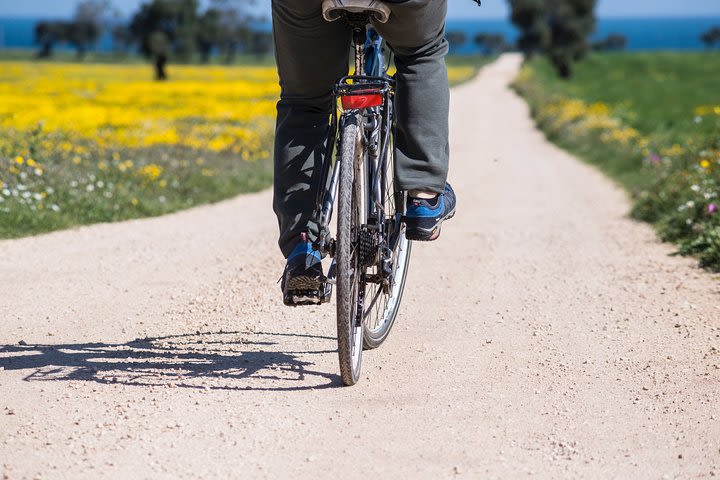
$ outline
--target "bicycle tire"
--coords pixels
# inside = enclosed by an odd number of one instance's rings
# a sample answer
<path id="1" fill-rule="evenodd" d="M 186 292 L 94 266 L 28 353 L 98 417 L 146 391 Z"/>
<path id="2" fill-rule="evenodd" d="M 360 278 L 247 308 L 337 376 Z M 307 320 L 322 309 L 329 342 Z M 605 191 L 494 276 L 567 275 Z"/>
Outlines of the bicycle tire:
<path id="1" fill-rule="evenodd" d="M 336 259 L 337 269 L 336 285 L 337 331 L 339 364 L 343 383 L 348 386 L 354 385 L 359 379 L 362 360 L 362 349 L 363 333 L 362 322 L 361 271 L 357 249 L 357 233 L 362 224 L 363 200 L 361 183 L 362 177 L 358 171 L 359 114 L 342 116 L 340 126 L 339 165 L 340 169 L 338 191 Z"/>
<path id="2" fill-rule="evenodd" d="M 396 191 L 394 181 L 394 158 L 392 144 L 388 149 L 388 160 L 383 174 L 384 178 L 386 195 L 384 201 L 385 213 L 393 230 L 385 232 L 385 241 L 389 243 L 397 228 L 399 231 L 397 243 L 392 251 L 392 280 L 387 292 L 383 292 L 380 285 L 366 285 L 365 297 L 367 308 L 363 314 L 363 345 L 365 349 L 374 349 L 379 347 L 387 338 L 395 322 L 399 309 L 407 276 L 412 243 L 405 236 L 404 232 L 405 228 L 401 218 L 402 211 L 398 212 L 404 203 L 404 194 Z"/>

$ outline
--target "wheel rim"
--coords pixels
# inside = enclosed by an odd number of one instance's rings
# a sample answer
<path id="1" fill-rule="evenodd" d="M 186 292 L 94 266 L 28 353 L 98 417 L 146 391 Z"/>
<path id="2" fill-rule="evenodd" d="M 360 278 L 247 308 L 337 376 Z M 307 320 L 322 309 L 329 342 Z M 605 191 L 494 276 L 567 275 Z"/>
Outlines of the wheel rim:
<path id="1" fill-rule="evenodd" d="M 357 250 L 357 243 L 355 242 L 351 259 L 352 269 L 350 273 L 351 283 L 353 284 L 351 297 L 354 305 L 352 321 L 348 322 L 349 332 L 349 337 L 351 340 L 351 354 L 353 361 L 353 376 L 359 375 L 359 366 L 361 359 L 362 347 L 363 329 L 362 316 L 359 314 L 362 308 L 361 302 L 362 298 L 360 287 L 361 272 L 358 266 L 359 261 Z M 357 238 L 355 232 L 352 237 Z M 354 206 L 356 211 L 358 206 Z M 357 219 L 357 210 L 355 213 Z"/>
<path id="2" fill-rule="evenodd" d="M 365 324 L 368 331 L 372 334 L 376 334 L 382 331 L 390 320 L 391 321 L 400 301 L 403 285 L 401 280 L 406 276 L 407 264 L 404 259 L 408 252 L 409 248 L 409 243 L 404 237 L 404 233 L 400 233 L 401 236 L 393 253 L 393 270 L 391 276 L 391 284 L 388 292 L 384 293 L 382 285 L 374 284 L 367 284 L 367 288 L 366 307 L 364 312 Z"/>
<path id="3" fill-rule="evenodd" d="M 398 241 L 395 250 L 393 250 L 393 270 L 391 276 L 391 284 L 388 293 L 385 293 L 381 285 L 373 284 L 368 284 L 372 293 L 368 295 L 364 314 L 367 329 L 372 333 L 380 332 L 391 318 L 392 313 L 396 310 L 400 301 L 401 291 L 403 287 L 401 279 L 405 278 L 407 264 L 404 260 L 405 255 L 407 255 L 409 247 L 409 243 L 404 236 L 404 226 Z"/>
<path id="4" fill-rule="evenodd" d="M 384 204 L 384 209 L 385 218 L 392 222 L 393 231 L 388 232 L 386 241 L 391 241 L 396 229 L 400 229 L 397 238 L 397 242 L 392 251 L 392 264 L 391 283 L 386 294 L 381 284 L 366 283 L 366 307 L 363 315 L 367 334 L 374 337 L 380 336 L 389 324 L 393 322 L 395 317 L 400 300 L 407 267 L 406 257 L 409 252 L 409 243 L 405 237 L 404 231 L 405 227 L 400 218 L 396 215 L 397 207 L 394 180 L 394 162 L 393 147 L 391 144 L 388 149 L 388 157 Z M 373 273 L 379 274 L 379 267 L 375 265 Z"/>

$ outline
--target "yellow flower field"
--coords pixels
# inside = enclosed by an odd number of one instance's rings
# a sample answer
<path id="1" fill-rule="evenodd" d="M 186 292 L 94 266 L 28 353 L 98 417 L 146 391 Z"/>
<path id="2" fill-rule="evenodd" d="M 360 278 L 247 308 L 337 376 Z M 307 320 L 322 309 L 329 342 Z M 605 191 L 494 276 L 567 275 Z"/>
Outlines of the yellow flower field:
<path id="1" fill-rule="evenodd" d="M 96 144 L 101 148 L 125 147 L 132 148 L 160 145 L 179 145 L 203 150 L 243 152 L 248 159 L 260 150 L 260 137 L 266 133 L 278 91 L 276 73 L 272 67 L 210 67 L 178 66 L 172 68 L 172 81 L 165 83 L 152 82 L 150 69 L 143 65 L 120 66 L 116 65 L 40 64 L 19 62 L 4 64 L 0 76 L 0 127 L 4 130 L 29 131 L 41 126 L 44 133 L 61 132 L 71 138 L 79 138 Z"/>
<path id="2" fill-rule="evenodd" d="M 44 133 L 63 133 L 69 140 L 78 139 L 96 144 L 100 149 L 148 147 L 158 145 L 173 145 L 217 152 L 229 150 L 248 159 L 259 153 L 261 137 L 267 134 L 279 89 L 274 67 L 172 66 L 172 81 L 165 83 L 153 82 L 149 67 L 142 65 L 99 65 L 4 62 L 0 74 L 0 129 L 20 134 L 40 128 Z M 459 83 L 473 76 L 476 70 L 468 65 L 449 68 L 450 83 Z M 65 143 L 59 147 L 68 152 L 76 147 Z M 0 149 L 10 140 L 5 137 Z"/>
<path id="3" fill-rule="evenodd" d="M 0 66 L 0 237 L 11 237 L 79 224 L 159 214 L 265 187 L 270 183 L 270 155 L 275 106 L 279 90 L 275 69 L 271 66 L 172 66 L 170 82 L 153 82 L 151 68 L 145 64 L 123 65 L 3 62 Z"/>

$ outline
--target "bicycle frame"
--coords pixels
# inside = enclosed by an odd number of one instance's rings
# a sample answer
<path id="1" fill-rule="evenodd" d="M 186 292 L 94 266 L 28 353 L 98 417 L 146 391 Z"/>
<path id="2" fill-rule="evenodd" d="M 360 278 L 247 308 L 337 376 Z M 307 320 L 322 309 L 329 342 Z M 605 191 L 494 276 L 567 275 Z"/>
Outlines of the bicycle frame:
<path id="1" fill-rule="evenodd" d="M 406 193 L 397 190 L 394 175 L 393 141 L 395 80 L 387 74 L 383 45 L 380 35 L 368 26 L 370 14 L 388 13 L 387 6 L 368 0 L 356 1 L 349 7 L 338 0 L 323 2 L 327 20 L 343 19 L 351 26 L 355 61 L 353 74 L 340 79 L 333 90 L 334 109 L 328 119 L 329 136 L 317 195 L 315 219 L 319 227 L 319 234 L 312 248 L 332 257 L 324 291 L 320 293 L 320 303 L 329 302 L 334 284 L 337 288 L 337 303 L 338 354 L 341 376 L 346 386 L 358 382 L 363 350 L 378 348 L 386 339 L 397 317 L 407 275 L 411 243 L 405 236 L 404 218 Z M 336 200 L 338 209 L 336 238 L 332 237 L 330 227 Z M 366 6 L 364 13 L 354 13 Z"/>
<path id="2" fill-rule="evenodd" d="M 367 15 L 347 15 L 353 30 L 353 40 L 355 51 L 355 73 L 339 79 L 333 93 L 334 110 L 330 121 L 330 132 L 321 179 L 322 188 L 318 189 L 316 216 L 320 234 L 314 246 L 319 251 L 334 258 L 335 251 L 334 240 L 331 236 L 330 229 L 337 192 L 340 166 L 338 160 L 334 155 L 339 129 L 347 122 L 359 122 L 365 155 L 362 159 L 367 188 L 366 197 L 372 200 L 366 213 L 368 222 L 365 228 L 378 234 L 388 230 L 391 225 L 386 224 L 386 215 L 384 211 L 385 185 L 383 172 L 393 176 L 393 172 L 387 172 L 387 160 L 393 123 L 394 78 L 388 76 L 382 46 L 382 37 L 373 29 L 368 27 Z M 395 247 L 400 238 L 401 232 L 395 228 L 390 237 L 390 245 L 378 245 L 378 251 L 384 259 Z M 338 105 L 343 105 L 343 111 L 338 115 Z M 327 276 L 332 280 L 333 266 Z M 400 218 L 396 217 L 394 223 L 399 224 Z M 369 279 L 380 283 L 381 279 Z M 381 240 L 382 235 L 376 235 Z"/>

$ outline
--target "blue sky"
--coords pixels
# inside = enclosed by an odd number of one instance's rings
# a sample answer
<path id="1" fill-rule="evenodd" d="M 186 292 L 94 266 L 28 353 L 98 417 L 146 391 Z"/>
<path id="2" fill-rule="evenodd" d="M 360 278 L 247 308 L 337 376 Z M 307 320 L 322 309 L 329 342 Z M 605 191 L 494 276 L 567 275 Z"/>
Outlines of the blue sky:
<path id="1" fill-rule="evenodd" d="M 711 16 L 720 17 L 720 0 L 599 0 L 598 13 L 599 17 L 644 17 Z M 0 0 L 0 16 L 66 17 L 71 15 L 76 2 L 72 0 Z M 507 0 L 483 0 L 483 6 L 479 8 L 470 0 L 449 0 L 449 18 L 458 19 L 507 18 Z M 143 0 L 113 0 L 114 5 L 128 16 Z M 270 0 L 257 0 L 259 13 L 269 14 Z"/>

